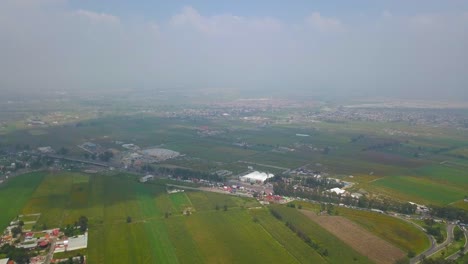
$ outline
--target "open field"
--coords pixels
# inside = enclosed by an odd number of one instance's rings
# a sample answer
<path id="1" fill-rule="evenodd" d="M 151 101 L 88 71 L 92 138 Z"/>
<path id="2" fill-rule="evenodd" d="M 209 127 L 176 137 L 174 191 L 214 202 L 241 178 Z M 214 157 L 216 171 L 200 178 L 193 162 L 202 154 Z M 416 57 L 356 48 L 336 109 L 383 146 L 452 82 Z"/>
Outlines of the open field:
<path id="1" fill-rule="evenodd" d="M 379 191 L 390 196 L 399 198 L 403 200 L 416 202 L 424 204 L 431 204 L 444 205 L 462 199 L 466 193 L 466 189 L 462 187 L 456 187 L 449 185 L 438 184 L 435 182 L 425 178 L 420 177 L 402 176 L 393 176 L 387 177 L 372 182 L 371 185 L 375 191 Z"/>
<path id="2" fill-rule="evenodd" d="M 360 182 L 354 188 L 361 188 L 374 193 L 381 193 L 394 198 L 422 203 L 430 203 L 445 205 L 462 199 L 468 189 L 467 160 L 458 155 L 466 152 L 468 139 L 465 134 L 455 130 L 446 130 L 435 127 L 420 127 L 401 122 L 391 123 L 354 121 L 339 123 L 322 122 L 310 124 L 279 124 L 263 127 L 238 120 L 210 120 L 206 119 L 184 120 L 141 115 L 131 116 L 110 116 L 88 120 L 83 120 L 74 125 L 55 126 L 46 128 L 19 129 L 8 132 L 0 140 L 0 144 L 28 144 L 33 149 L 40 146 L 49 145 L 56 149 L 63 147 L 69 148 L 72 156 L 83 157 L 84 152 L 75 146 L 91 140 L 105 148 L 111 148 L 121 151 L 125 150 L 115 141 L 130 142 L 142 147 L 161 146 L 186 154 L 186 158 L 165 161 L 167 164 L 211 172 L 221 169 L 228 169 L 237 174 L 246 170 L 246 166 L 237 162 L 241 160 L 247 160 L 251 162 L 289 168 L 295 168 L 310 163 L 310 168 L 326 172 L 335 177 L 350 175 L 372 175 L 383 179 L 372 182 Z M 199 136 L 200 127 L 222 131 L 218 136 Z M 388 128 L 410 134 L 391 135 L 387 132 Z M 250 145 L 246 147 L 235 146 L 235 142 L 245 142 Z M 295 151 L 277 151 L 279 147 L 291 148 Z M 269 171 L 268 167 L 254 166 L 255 169 Z M 389 141 L 396 144 L 387 147 L 380 145 Z M 297 137 L 297 133 L 309 134 L 309 137 Z M 362 135 L 361 139 L 352 141 L 357 135 Z"/>
<path id="3" fill-rule="evenodd" d="M 228 208 L 235 207 L 250 207 L 259 206 L 259 203 L 255 199 L 251 198 L 245 198 L 228 195 L 218 193 L 208 192 L 187 192 L 187 196 L 189 197 L 192 204 L 196 210 L 214 210 L 218 204 L 220 211 L 225 204 Z"/>
<path id="4" fill-rule="evenodd" d="M 430 242 L 425 234 L 416 227 L 411 224 L 387 215 L 367 211 L 355 210 L 344 208 L 339 208 L 338 211 L 340 215 L 347 218 L 387 241 L 388 241 L 397 246 L 406 252 L 411 251 L 418 253 L 422 252 L 430 246 Z"/>
<path id="5" fill-rule="evenodd" d="M 252 215 L 254 219 L 257 219 L 259 225 L 260 225 L 287 250 L 298 260 L 302 263 L 328 263 L 328 261 L 318 253 L 314 250 L 313 250 L 306 244 L 301 240 L 287 227 L 283 223 L 272 217 L 269 211 L 264 209 L 255 209 L 250 211 L 251 216 Z"/>
<path id="6" fill-rule="evenodd" d="M 340 216 L 319 216 L 314 212 L 306 210 L 301 210 L 302 213 L 328 231 L 336 236 L 361 254 L 368 257 L 376 263 L 389 264 L 393 263 L 397 260 L 401 259 L 405 257 L 405 253 L 401 250 L 389 243 L 383 240 L 345 218 Z"/>
<path id="7" fill-rule="evenodd" d="M 188 207 L 192 207 L 191 201 L 189 199 L 185 193 L 186 192 L 181 192 L 177 193 L 169 194 L 169 197 L 175 208 L 178 212 L 181 212 L 184 208 Z"/>
<path id="8" fill-rule="evenodd" d="M 190 191 L 168 195 L 164 184 L 160 185 L 157 180 L 151 184 L 139 184 L 134 176 L 124 174 L 106 175 L 86 175 L 78 173 L 63 172 L 35 174 L 36 181 L 31 180 L 31 175 L 20 176 L 16 179 L 25 181 L 12 181 L 7 184 L 14 187 L 24 185 L 28 187 L 28 193 L 24 193 L 24 201 L 13 206 L 1 203 L 0 210 L 7 208 L 15 209 L 11 217 L 2 218 L 1 224 L 5 225 L 19 212 L 28 213 L 36 210 L 42 214 L 35 229 L 40 229 L 44 225 L 48 227 L 63 227 L 83 215 L 89 217 L 89 236 L 88 249 L 81 251 L 87 254 L 89 263 L 260 263 L 264 261 L 271 263 L 307 263 L 310 258 L 325 263 L 321 256 L 312 250 L 264 209 L 260 209 L 258 217 L 263 223 L 254 222 L 252 212 L 247 208 L 260 206 L 256 200 L 215 193 L 197 192 Z M 190 216 L 183 215 L 180 211 L 188 203 L 196 209 Z M 0 196 L 14 195 L 7 188 L 1 188 Z M 127 223 L 127 217 L 131 217 L 131 222 Z M 169 217 L 165 216 L 165 212 L 170 212 Z M 219 204 L 219 210 L 214 209 Z M 225 212 L 224 205 L 228 206 Z"/>
<path id="9" fill-rule="evenodd" d="M 412 251 L 418 253 L 422 252 L 430 246 L 430 242 L 424 232 L 413 225 L 400 219 L 383 214 L 362 210 L 358 210 L 341 207 L 335 207 L 335 209 L 339 215 L 344 217 L 352 221 L 373 234 L 401 249 L 405 252 Z M 306 202 L 295 203 L 299 204 L 304 208 L 316 214 L 320 211 L 320 205 Z"/>
<path id="10" fill-rule="evenodd" d="M 310 219 L 299 211 L 299 210 L 279 205 L 271 206 L 282 215 L 284 221 L 288 221 L 308 235 L 311 239 L 317 243 L 323 248 L 327 249 L 329 253 L 326 259 L 331 263 L 372 263 L 372 261 L 359 253 L 351 247 Z"/>
<path id="11" fill-rule="evenodd" d="M 23 208 L 30 198 L 32 194 L 41 182 L 45 175 L 45 173 L 39 173 L 30 173 L 23 175 L 19 177 L 15 177 L 11 179 L 6 183 L 0 185 L 0 230 L 4 230 L 11 220 L 21 213 L 21 208 Z"/>
<path id="12" fill-rule="evenodd" d="M 179 229 L 182 233 L 175 237 L 171 237 L 174 247 L 180 252 L 185 255 L 186 259 L 181 259 L 181 263 L 290 263 L 297 263 L 296 259 L 264 230 L 258 227 L 258 224 L 254 223 L 246 210 L 238 209 L 233 209 L 226 211 L 207 211 L 194 214 L 188 217 L 181 216 L 177 219 L 169 218 L 167 221 L 169 226 L 176 225 L 176 227 L 169 227 L 169 230 Z"/>
<path id="13" fill-rule="evenodd" d="M 460 208 L 468 211 L 468 202 L 467 202 L 463 200 L 459 200 L 461 201 L 457 201 L 451 204 L 452 206 Z"/>

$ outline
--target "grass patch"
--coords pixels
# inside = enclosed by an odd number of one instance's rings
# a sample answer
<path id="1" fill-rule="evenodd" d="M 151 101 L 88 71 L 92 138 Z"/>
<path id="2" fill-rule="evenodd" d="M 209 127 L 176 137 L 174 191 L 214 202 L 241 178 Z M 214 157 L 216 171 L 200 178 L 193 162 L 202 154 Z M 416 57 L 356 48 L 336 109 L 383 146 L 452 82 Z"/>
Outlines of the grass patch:
<path id="1" fill-rule="evenodd" d="M 7 182 L 0 186 L 0 230 L 4 230 L 8 225 L 16 216 L 20 214 L 22 208 L 23 208 L 30 198 L 39 184 L 40 184 L 44 177 L 46 173 L 40 172 L 35 172 L 17 176 L 12 178 Z M 37 214 L 37 211 L 33 212 Z"/>
<path id="2" fill-rule="evenodd" d="M 257 222 L 276 240 L 291 254 L 301 263 L 327 263 L 326 259 L 324 258 L 303 241 L 300 238 L 281 222 L 274 218 L 267 210 L 262 209 L 260 210 L 250 210 L 250 213 Z"/>
<path id="3" fill-rule="evenodd" d="M 377 190 L 394 197 L 398 197 L 404 200 L 419 202 L 425 204 L 430 204 L 445 205 L 463 198 L 466 193 L 466 191 L 462 189 L 446 185 L 442 185 L 430 180 L 418 177 L 402 176 L 392 176 L 380 179 L 371 183 Z"/>

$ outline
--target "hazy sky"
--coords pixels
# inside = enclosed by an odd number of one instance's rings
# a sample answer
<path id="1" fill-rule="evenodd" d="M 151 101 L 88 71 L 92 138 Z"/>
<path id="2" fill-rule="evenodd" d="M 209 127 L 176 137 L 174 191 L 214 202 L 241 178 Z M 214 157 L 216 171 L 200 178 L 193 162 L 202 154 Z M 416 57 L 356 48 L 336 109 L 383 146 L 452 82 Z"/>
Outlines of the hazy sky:
<path id="1" fill-rule="evenodd" d="M 333 1 L 218 1 L 191 1 L 57 0 L 0 0 L 0 90 L 151 88 L 165 89 L 178 88 L 202 88 L 221 89 L 305 91 L 314 94 L 335 94 L 343 96 L 394 96 L 420 98 L 468 99 L 468 1 L 451 0 Z"/>

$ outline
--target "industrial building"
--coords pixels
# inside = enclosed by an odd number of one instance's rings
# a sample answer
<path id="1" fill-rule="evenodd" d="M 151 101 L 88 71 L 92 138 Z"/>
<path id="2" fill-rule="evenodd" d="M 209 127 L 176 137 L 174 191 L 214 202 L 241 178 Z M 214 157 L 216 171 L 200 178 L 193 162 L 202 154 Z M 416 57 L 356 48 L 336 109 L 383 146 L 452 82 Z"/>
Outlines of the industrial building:
<path id="1" fill-rule="evenodd" d="M 240 177 L 240 180 L 244 182 L 263 183 L 269 178 L 274 177 L 274 175 L 269 173 L 255 171 Z"/>

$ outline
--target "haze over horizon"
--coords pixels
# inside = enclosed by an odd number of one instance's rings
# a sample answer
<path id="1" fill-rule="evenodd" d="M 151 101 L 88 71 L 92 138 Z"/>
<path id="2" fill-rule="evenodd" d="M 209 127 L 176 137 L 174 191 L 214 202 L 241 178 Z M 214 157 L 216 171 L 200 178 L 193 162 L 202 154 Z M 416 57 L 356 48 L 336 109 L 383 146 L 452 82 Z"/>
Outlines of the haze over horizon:
<path id="1" fill-rule="evenodd" d="M 348 4 L 337 1 L 297 1 L 287 4 L 283 1 L 237 1 L 233 3 L 223 3 L 216 1 L 140 1 L 136 4 L 132 1 L 22 0 L 5 0 L 0 3 L 0 91 L 86 90 L 135 89 L 212 89 L 222 91 L 234 90 L 264 92 L 301 93 L 345 97 L 390 97 L 420 99 L 468 100 L 468 1 L 401 1 L 354 1 Z"/>

